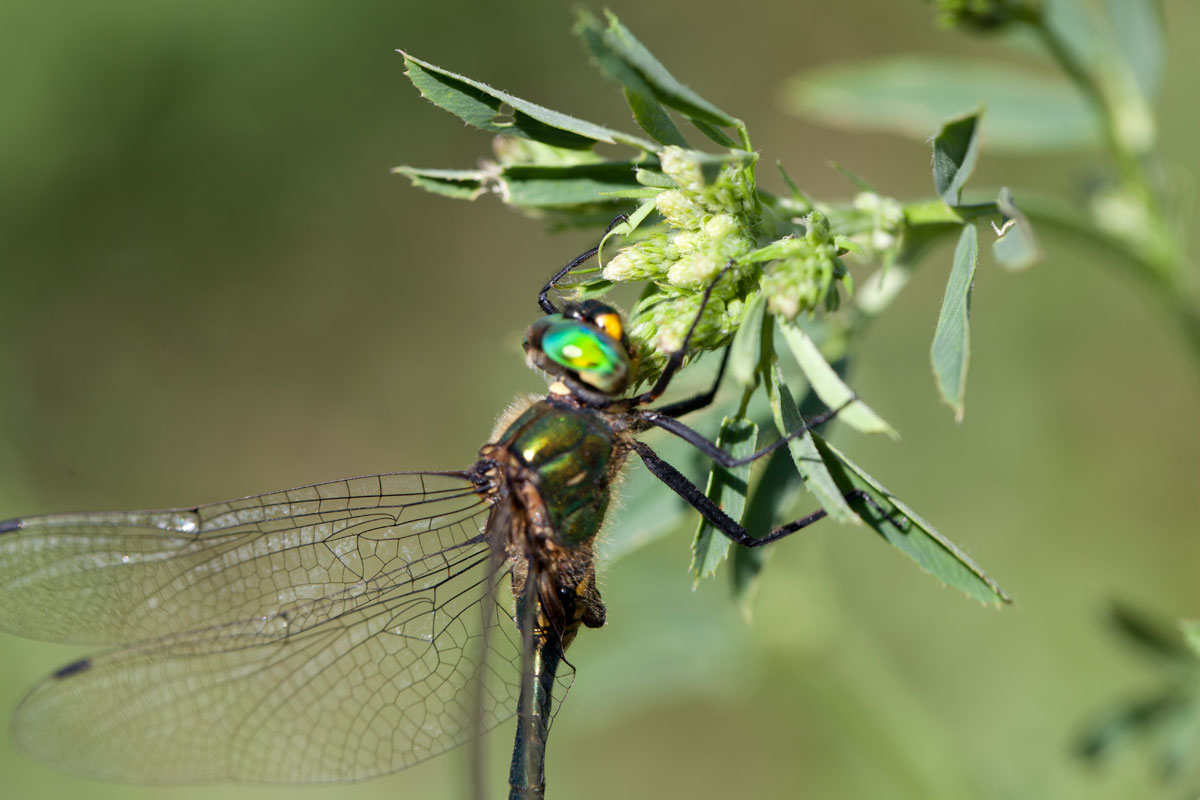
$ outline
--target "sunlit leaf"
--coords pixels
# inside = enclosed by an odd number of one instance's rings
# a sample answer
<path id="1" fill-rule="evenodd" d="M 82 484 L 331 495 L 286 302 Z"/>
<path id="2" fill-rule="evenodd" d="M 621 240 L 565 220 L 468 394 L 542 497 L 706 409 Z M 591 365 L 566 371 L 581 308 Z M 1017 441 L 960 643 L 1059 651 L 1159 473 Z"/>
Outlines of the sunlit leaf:
<path id="1" fill-rule="evenodd" d="M 619 20 L 613 13 L 606 12 L 608 23 L 606 27 L 597 18 L 586 11 L 581 11 L 575 31 L 585 42 L 602 72 L 625 86 L 635 97 L 630 103 L 636 115 L 647 110 L 645 101 L 651 97 L 659 104 L 675 109 L 695 124 L 705 135 L 726 146 L 735 143 L 713 126 L 733 126 L 739 122 L 677 80 Z M 672 124 L 669 129 L 661 125 L 662 115 L 651 109 L 645 120 L 651 127 L 642 126 L 663 144 L 678 144 L 683 138 Z M 636 101 L 642 108 L 633 107 Z M 670 141 L 677 136 L 680 141 Z"/>
<path id="2" fill-rule="evenodd" d="M 592 147 L 596 142 L 621 143 L 647 150 L 655 150 L 653 143 L 555 111 L 495 89 L 485 84 L 443 69 L 402 52 L 406 66 L 406 74 L 425 98 L 474 127 L 493 133 L 517 136 L 568 149 L 583 149 Z"/>
<path id="3" fill-rule="evenodd" d="M 781 321 L 780 328 L 789 347 L 817 396 L 831 409 L 840 409 L 837 419 L 864 433 L 884 433 L 894 438 L 898 438 L 896 431 L 866 404 L 858 399 L 820 352 L 819 348 L 803 330 L 793 323 Z"/>
<path id="4" fill-rule="evenodd" d="M 603 193 L 641 189 L 636 179 L 636 165 L 632 162 L 619 161 L 567 166 L 514 165 L 503 168 L 498 178 L 501 194 L 505 202 L 522 207 L 575 206 L 605 201 Z"/>
<path id="5" fill-rule="evenodd" d="M 730 346 L 729 369 L 732 376 L 743 389 L 753 388 L 757 381 L 757 374 L 762 356 L 762 330 L 764 323 L 766 304 L 766 299 L 763 294 L 757 293 L 750 298 L 741 322 Z"/>
<path id="6" fill-rule="evenodd" d="M 845 493 L 857 488 L 864 490 L 881 506 L 885 514 L 901 517 L 899 526 L 866 503 L 858 506 L 859 517 L 891 544 L 914 560 L 921 568 L 942 582 L 987 605 L 997 606 L 1012 602 L 1007 594 L 970 557 L 894 496 L 884 487 L 821 437 L 814 433 L 813 439 L 841 490 Z"/>
<path id="7" fill-rule="evenodd" d="M 707 497 L 715 503 L 733 520 L 741 522 L 746 501 L 751 463 L 730 469 L 714 464 L 710 472 L 705 492 Z M 725 560 L 732 544 L 731 540 L 702 517 L 693 541 L 691 569 L 697 581 L 714 575 L 721 562 Z M 755 451 L 758 431 L 757 425 L 746 419 L 725 417 L 717 439 L 717 446 L 737 459 L 749 456 Z"/>
<path id="8" fill-rule="evenodd" d="M 487 176 L 483 171 L 472 170 L 429 169 L 401 165 L 393 168 L 392 173 L 407 176 L 413 185 L 430 192 L 457 199 L 474 200 L 485 191 Z"/>
<path id="9" fill-rule="evenodd" d="M 966 380 L 970 351 L 969 313 L 973 279 L 978 260 L 977 232 L 973 224 L 964 225 L 957 245 L 931 348 L 931 359 L 939 392 L 944 401 L 954 409 L 956 420 L 961 421 L 963 417 Z"/>
<path id="10" fill-rule="evenodd" d="M 947 205 L 954 206 L 959 204 L 963 187 L 973 171 L 978 155 L 980 113 L 975 112 L 946 121 L 933 140 L 933 176 L 937 193 Z"/>
<path id="11" fill-rule="evenodd" d="M 842 522 L 859 523 L 860 519 L 850 507 L 829 471 L 821 455 L 816 448 L 810 431 L 789 440 L 786 446 L 798 472 L 805 484 L 832 519 Z M 776 426 L 781 436 L 801 429 L 805 423 L 777 365 L 772 371 L 768 388 L 772 411 Z"/>

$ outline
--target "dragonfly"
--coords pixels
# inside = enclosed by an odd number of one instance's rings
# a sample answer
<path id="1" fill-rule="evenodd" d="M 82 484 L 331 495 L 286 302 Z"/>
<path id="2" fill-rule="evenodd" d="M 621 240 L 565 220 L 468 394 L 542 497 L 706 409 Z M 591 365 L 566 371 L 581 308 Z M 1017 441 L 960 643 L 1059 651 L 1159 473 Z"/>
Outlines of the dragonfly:
<path id="1" fill-rule="evenodd" d="M 635 453 L 651 472 L 736 544 L 759 548 L 824 518 L 823 509 L 753 536 L 636 435 L 655 427 L 681 437 L 726 469 L 754 461 L 838 413 L 834 408 L 745 458 L 734 458 L 677 418 L 711 405 L 721 382 L 728 351 L 708 392 L 656 406 L 687 356 L 689 341 L 719 276 L 705 289 L 699 315 L 650 388 L 631 395 L 637 368 L 620 312 L 596 299 L 556 306 L 548 295 L 592 250 L 569 263 L 542 288 L 537 301 L 544 314 L 525 333 L 526 360 L 551 378 L 548 395 L 510 413 L 466 470 L 401 472 L 356 477 L 203 505 L 162 510 L 46 514 L 0 521 L 0 628 L 28 637 L 108 648 L 63 666 L 29 690 L 14 713 L 15 741 L 28 753 L 77 773 L 129 782 L 215 782 L 295 783 L 353 781 L 396 771 L 437 755 L 518 716 L 509 781 L 512 800 L 545 797 L 545 750 L 551 721 L 575 673 L 564 653 L 581 628 L 603 626 L 606 609 L 596 584 L 594 546 L 624 462 Z M 878 507 L 859 489 L 846 497 Z"/>

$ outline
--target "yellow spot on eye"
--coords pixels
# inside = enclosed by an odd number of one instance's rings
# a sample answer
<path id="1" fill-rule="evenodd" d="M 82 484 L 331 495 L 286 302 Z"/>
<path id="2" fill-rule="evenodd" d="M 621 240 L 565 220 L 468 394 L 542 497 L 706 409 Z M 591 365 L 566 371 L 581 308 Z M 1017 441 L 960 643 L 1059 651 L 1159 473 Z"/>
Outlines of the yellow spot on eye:
<path id="1" fill-rule="evenodd" d="M 595 323 L 598 327 L 615 340 L 620 341 L 622 334 L 622 325 L 620 316 L 614 313 L 604 313 L 596 316 Z"/>

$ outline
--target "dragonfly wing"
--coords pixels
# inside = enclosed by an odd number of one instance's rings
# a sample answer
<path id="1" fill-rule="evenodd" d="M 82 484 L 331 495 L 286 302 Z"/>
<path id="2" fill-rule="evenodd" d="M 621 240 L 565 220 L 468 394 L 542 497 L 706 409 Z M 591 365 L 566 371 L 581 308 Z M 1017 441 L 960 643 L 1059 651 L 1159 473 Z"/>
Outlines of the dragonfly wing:
<path id="1" fill-rule="evenodd" d="M 286 610 L 292 611 L 291 627 L 311 625 L 373 599 L 392 585 L 412 584 L 415 574 L 432 572 L 427 559 L 479 536 L 484 501 L 463 473 L 395 473 L 335 481 L 186 509 L 56 514 L 0 522 L 0 628 L 37 639 L 94 644 L 128 644 L 221 624 L 274 618 Z"/>
<path id="2" fill-rule="evenodd" d="M 6 608 L 4 622 L 24 632 L 43 633 L 38 621 L 49 621 L 53 638 L 84 640 L 89 622 L 97 628 L 95 638 L 122 642 L 122 648 L 68 665 L 33 689 L 15 712 L 15 737 L 24 750 L 69 769 L 107 778 L 144 782 L 300 782 L 354 780 L 393 771 L 442 752 L 509 717 L 515 709 L 521 646 L 498 579 L 488 571 L 499 569 L 481 532 L 488 508 L 464 476 L 411 473 L 349 480 L 181 511 L 32 517 L 0 535 L 0 605 L 16 601 L 25 611 L 18 617 Z M 164 528 L 172 513 L 182 523 Z"/>

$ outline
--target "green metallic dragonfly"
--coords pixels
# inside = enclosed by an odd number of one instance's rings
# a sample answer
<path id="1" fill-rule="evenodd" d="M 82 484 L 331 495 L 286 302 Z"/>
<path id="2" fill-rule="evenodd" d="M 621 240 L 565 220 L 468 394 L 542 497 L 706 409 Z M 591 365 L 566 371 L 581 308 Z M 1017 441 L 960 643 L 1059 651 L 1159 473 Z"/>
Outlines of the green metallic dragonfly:
<path id="1" fill-rule="evenodd" d="M 551 716 L 574 671 L 563 655 L 581 626 L 602 626 L 606 611 L 596 586 L 593 544 L 605 517 L 614 479 L 631 452 L 732 541 L 761 547 L 825 516 L 821 510 L 754 538 L 635 435 L 656 426 L 680 436 L 726 468 L 758 459 L 791 437 L 784 437 L 745 459 L 734 459 L 676 418 L 711 404 L 722 375 L 706 393 L 652 409 L 685 359 L 687 338 L 649 390 L 626 398 L 636 372 L 619 313 L 596 300 L 555 308 L 547 293 L 593 249 L 562 269 L 538 294 L 545 315 L 525 333 L 527 360 L 554 378 L 548 396 L 514 412 L 466 471 L 390 473 L 340 480 L 201 506 L 155 511 L 50 514 L 0 521 L 0 627 L 24 636 L 111 648 L 63 667 L 30 690 L 15 712 L 15 738 L 25 751 L 75 772 L 134 782 L 318 782 L 356 780 L 399 770 L 471 739 L 517 713 L 518 723 L 510 776 L 511 798 L 543 797 L 545 748 Z M 870 496 L 848 495 L 881 513 Z"/>

